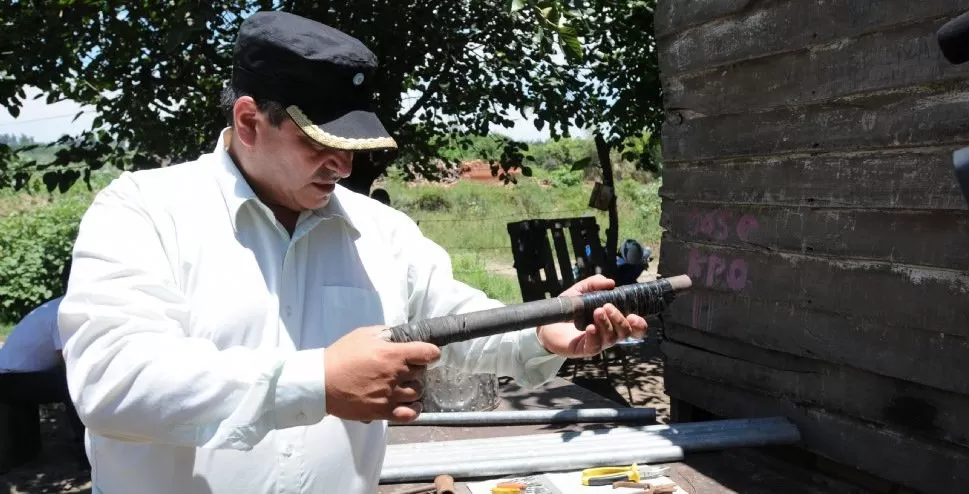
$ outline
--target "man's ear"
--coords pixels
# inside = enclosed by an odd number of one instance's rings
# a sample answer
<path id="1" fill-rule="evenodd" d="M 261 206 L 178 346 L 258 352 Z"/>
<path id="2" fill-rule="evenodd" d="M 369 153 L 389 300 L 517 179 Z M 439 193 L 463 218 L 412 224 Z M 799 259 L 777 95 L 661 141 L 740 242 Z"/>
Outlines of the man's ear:
<path id="1" fill-rule="evenodd" d="M 255 142 L 258 124 L 262 116 L 254 99 L 249 96 L 244 96 L 237 99 L 233 106 L 233 135 L 243 144 L 247 146 L 253 146 Z"/>

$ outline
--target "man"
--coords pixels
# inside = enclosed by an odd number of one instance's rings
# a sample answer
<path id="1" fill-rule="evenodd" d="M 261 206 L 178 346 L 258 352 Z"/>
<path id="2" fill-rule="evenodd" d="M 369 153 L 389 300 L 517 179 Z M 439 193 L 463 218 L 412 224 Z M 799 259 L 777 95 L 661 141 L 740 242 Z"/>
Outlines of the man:
<path id="1" fill-rule="evenodd" d="M 72 397 L 87 427 L 94 493 L 374 493 L 384 454 L 387 419 L 410 421 L 420 413 L 421 375 L 428 365 L 448 365 L 468 371 L 498 372 L 531 387 L 551 378 L 567 356 L 593 355 L 618 338 L 645 333 L 645 320 L 613 309 L 597 311 L 596 325 L 580 331 L 565 323 L 438 348 L 426 343 L 391 344 L 378 335 L 383 328 L 417 319 L 494 307 L 499 304 L 451 277 L 448 261 L 404 214 L 336 184 L 350 174 L 352 153 L 389 149 L 397 146 L 370 109 L 375 56 L 356 39 L 312 21 L 283 13 L 256 13 L 243 22 L 237 41 L 227 109 L 231 125 L 222 132 L 214 151 L 191 163 L 123 175 L 100 193 L 83 218 L 75 247 L 70 286 L 59 313 Z M 572 293 L 611 287 L 611 282 L 596 278 L 572 289 Z"/>
<path id="2" fill-rule="evenodd" d="M 16 407 L 24 407 L 25 414 L 36 415 L 38 405 L 64 403 L 67 420 L 79 454 L 84 436 L 84 427 L 75 410 L 68 391 L 63 358 L 61 339 L 57 325 L 57 316 L 62 297 L 57 297 L 40 305 L 27 314 L 12 330 L 0 349 L 0 403 Z M 40 444 L 28 444 L 17 448 L 23 454 L 22 461 L 28 461 L 40 449 Z M 69 264 L 64 269 L 62 280 L 66 288 Z"/>

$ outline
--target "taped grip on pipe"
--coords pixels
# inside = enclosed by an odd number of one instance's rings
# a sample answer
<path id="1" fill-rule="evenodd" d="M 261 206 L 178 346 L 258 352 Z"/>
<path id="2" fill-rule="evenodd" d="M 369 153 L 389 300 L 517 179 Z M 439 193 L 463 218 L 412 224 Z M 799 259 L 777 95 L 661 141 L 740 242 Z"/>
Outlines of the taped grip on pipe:
<path id="1" fill-rule="evenodd" d="M 439 346 L 471 339 L 505 333 L 534 326 L 573 319 L 576 310 L 574 297 L 556 297 L 549 299 L 473 312 L 425 319 L 390 328 L 390 341 L 397 342 L 419 341 L 432 343 Z"/>
<path id="2" fill-rule="evenodd" d="M 660 279 L 655 281 L 624 286 L 612 290 L 587 293 L 581 296 L 583 309 L 576 319 L 576 326 L 580 329 L 593 322 L 593 314 L 594 310 L 607 304 L 611 304 L 625 314 L 635 314 L 645 317 L 660 313 L 666 309 L 676 296 L 676 291 L 670 281 L 666 279 Z"/>
<path id="3" fill-rule="evenodd" d="M 452 343 L 514 331 L 550 323 L 573 321 L 578 328 L 583 328 L 592 321 L 592 316 L 594 309 L 610 303 L 625 313 L 634 313 L 644 317 L 659 313 L 666 309 L 674 299 L 677 293 L 689 289 L 692 283 L 686 275 L 620 287 L 613 290 L 587 293 L 577 297 L 557 297 L 480 311 L 425 319 L 388 328 L 389 340 L 395 342 L 423 341 L 442 346 Z"/>

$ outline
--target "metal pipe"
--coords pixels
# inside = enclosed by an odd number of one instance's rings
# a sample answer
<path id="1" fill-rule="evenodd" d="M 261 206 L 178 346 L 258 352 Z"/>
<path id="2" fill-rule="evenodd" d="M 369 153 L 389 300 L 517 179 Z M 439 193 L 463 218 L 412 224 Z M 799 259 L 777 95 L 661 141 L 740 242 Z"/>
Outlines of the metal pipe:
<path id="1" fill-rule="evenodd" d="M 466 458 L 489 457 L 503 458 L 511 461 L 517 459 L 525 461 L 534 456 L 547 456 L 552 452 L 558 454 L 564 451 L 573 451 L 577 454 L 583 455 L 601 451 L 611 451 L 647 447 L 685 446 L 701 442 L 729 441 L 738 436 L 741 431 L 723 431 L 672 437 L 647 436 L 642 438 L 625 436 L 621 441 L 608 438 L 584 441 L 580 443 L 536 444 L 527 443 L 514 446 L 497 446 L 463 449 L 454 448 L 431 451 L 410 451 L 407 455 L 400 451 L 388 452 L 385 463 L 400 467 L 411 465 L 420 465 L 429 463 L 454 461 L 457 457 Z M 772 437 L 782 431 L 779 427 L 750 429 L 741 433 L 748 438 L 763 437 Z"/>
<path id="2" fill-rule="evenodd" d="M 550 323 L 572 321 L 578 328 L 583 328 L 592 321 L 593 310 L 609 303 L 625 313 L 634 313 L 644 317 L 659 313 L 666 309 L 678 294 L 689 290 L 693 283 L 687 274 L 653 281 L 623 286 L 614 289 L 587 293 L 577 296 L 561 296 L 490 309 L 424 319 L 388 328 L 381 334 L 385 339 L 395 342 L 423 341 L 442 346 L 452 343 L 514 331 Z"/>
<path id="3" fill-rule="evenodd" d="M 616 441 L 623 435 L 634 435 L 638 438 L 642 438 L 642 434 L 684 435 L 732 430 L 744 430 L 788 424 L 785 418 L 759 418 L 757 419 L 734 419 L 674 424 L 658 424 L 646 426 L 620 426 L 612 428 L 599 427 L 578 432 L 567 431 L 551 433 L 457 440 L 400 444 L 391 446 L 392 449 L 406 448 L 413 451 L 419 451 L 423 454 L 436 449 L 451 448 L 467 449 L 490 445 L 498 445 L 506 447 L 519 443 L 545 444 L 551 447 L 566 442 L 574 443 L 591 438 L 599 438 L 607 436 Z"/>
<path id="4" fill-rule="evenodd" d="M 476 426 L 499 425 L 544 424 L 609 422 L 654 422 L 656 415 L 656 408 L 592 408 L 588 409 L 536 410 L 493 411 L 479 412 L 437 412 L 420 414 L 416 420 L 405 423 L 391 423 L 391 425 L 414 426 L 452 426 L 459 425 Z"/>
<path id="5" fill-rule="evenodd" d="M 426 458 L 419 464 L 397 464 L 390 447 L 381 472 L 380 481 L 385 483 L 410 482 L 431 479 L 440 474 L 448 474 L 455 478 L 469 478 L 505 475 L 519 475 L 543 472 L 567 471 L 609 465 L 638 463 L 643 464 L 668 462 L 682 460 L 687 452 L 709 451 L 737 447 L 753 447 L 777 444 L 788 444 L 800 441 L 800 433 L 790 421 L 784 424 L 752 431 L 742 430 L 710 434 L 695 434 L 671 437 L 668 445 L 649 444 L 637 445 L 633 441 L 618 448 L 604 440 L 601 448 L 590 449 L 585 445 L 571 446 L 567 443 L 553 451 L 549 451 L 526 458 L 513 454 L 513 450 L 496 449 L 486 454 L 479 452 L 464 453 L 455 447 L 445 456 Z"/>

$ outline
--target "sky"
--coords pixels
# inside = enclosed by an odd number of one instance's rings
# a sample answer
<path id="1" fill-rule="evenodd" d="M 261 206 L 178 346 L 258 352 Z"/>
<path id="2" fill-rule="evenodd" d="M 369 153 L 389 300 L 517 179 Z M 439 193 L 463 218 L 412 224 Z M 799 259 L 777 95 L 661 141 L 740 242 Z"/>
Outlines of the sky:
<path id="1" fill-rule="evenodd" d="M 25 89 L 27 98 L 23 103 L 19 116 L 15 119 L 4 108 L 0 107 L 0 134 L 26 135 L 38 142 L 52 142 L 65 133 L 75 135 L 84 130 L 89 129 L 96 114 L 91 107 L 83 108 L 75 102 L 69 100 L 47 105 L 45 98 L 34 100 L 33 97 L 40 92 L 33 88 Z M 547 127 L 540 131 L 520 114 L 516 113 L 515 124 L 512 128 L 493 127 L 492 131 L 520 141 L 540 141 L 550 139 Z M 73 121 L 76 114 L 84 108 L 86 112 Z M 579 129 L 572 128 L 572 135 L 580 135 Z"/>

